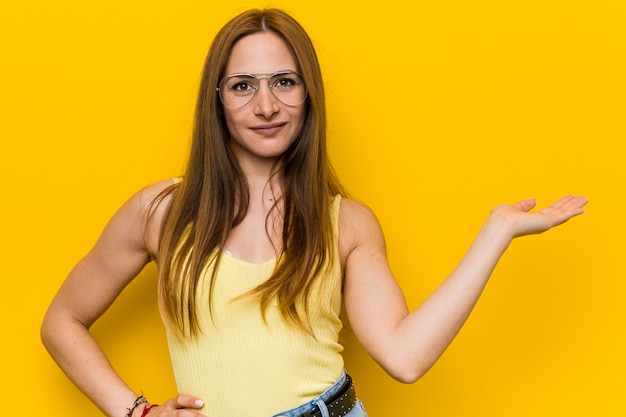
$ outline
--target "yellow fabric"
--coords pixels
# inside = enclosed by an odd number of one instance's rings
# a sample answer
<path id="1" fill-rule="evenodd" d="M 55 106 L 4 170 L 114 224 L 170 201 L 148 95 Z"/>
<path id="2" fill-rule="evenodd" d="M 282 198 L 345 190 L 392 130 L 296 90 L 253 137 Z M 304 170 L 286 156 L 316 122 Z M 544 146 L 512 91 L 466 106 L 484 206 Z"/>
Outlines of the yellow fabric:
<path id="1" fill-rule="evenodd" d="M 181 341 L 167 328 L 168 341 L 173 368 L 179 392 L 198 396 L 206 402 L 201 412 L 209 416 L 224 417 L 264 417 L 297 406 L 319 395 L 338 379 L 344 366 L 338 336 L 342 326 L 339 316 L 341 307 L 341 272 L 338 249 L 338 219 L 341 196 L 336 196 L 331 211 L 334 227 L 334 262 L 326 275 L 318 280 L 310 296 L 309 305 L 309 319 L 316 338 L 283 319 L 274 303 L 266 311 L 267 325 L 262 320 L 258 298 L 233 299 L 267 279 L 273 271 L 276 260 L 271 260 L 262 264 L 251 264 L 224 254 L 221 260 L 213 294 L 213 317 L 209 314 L 208 293 L 207 289 L 211 271 L 210 266 L 203 276 L 202 291 L 198 291 L 199 322 L 202 332 L 197 341 Z"/>

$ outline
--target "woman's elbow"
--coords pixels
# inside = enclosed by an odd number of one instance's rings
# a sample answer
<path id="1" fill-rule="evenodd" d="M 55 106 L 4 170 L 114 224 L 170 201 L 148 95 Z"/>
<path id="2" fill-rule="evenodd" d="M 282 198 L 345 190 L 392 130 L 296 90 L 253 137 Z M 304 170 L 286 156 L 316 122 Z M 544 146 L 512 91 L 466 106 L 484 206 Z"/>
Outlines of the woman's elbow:
<path id="1" fill-rule="evenodd" d="M 69 336 L 67 333 L 70 328 L 67 324 L 70 320 L 61 314 L 55 312 L 50 309 L 43 318 L 40 328 L 40 338 L 45 348 L 52 354 L 56 346 Z"/>
<path id="2" fill-rule="evenodd" d="M 423 376 L 427 373 L 430 367 L 422 364 L 407 364 L 407 361 L 396 365 L 392 365 L 384 367 L 385 371 L 394 379 L 399 382 L 406 384 L 411 384 L 416 382 Z"/>
<path id="3" fill-rule="evenodd" d="M 49 313 L 47 313 L 42 321 L 40 328 L 40 338 L 45 348 L 46 348 L 49 352 L 53 343 L 55 332 L 56 334 L 56 327 Z"/>

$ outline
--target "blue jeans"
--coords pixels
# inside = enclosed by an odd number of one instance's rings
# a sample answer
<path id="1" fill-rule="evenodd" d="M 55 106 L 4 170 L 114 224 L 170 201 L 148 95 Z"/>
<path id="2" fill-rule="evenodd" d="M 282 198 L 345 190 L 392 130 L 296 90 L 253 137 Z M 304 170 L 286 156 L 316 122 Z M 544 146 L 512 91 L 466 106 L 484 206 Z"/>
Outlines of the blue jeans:
<path id="1" fill-rule="evenodd" d="M 329 388 L 319 396 L 304 404 L 292 409 L 274 415 L 273 417 L 296 417 L 306 412 L 314 410 L 318 408 L 322 411 L 322 417 L 329 417 L 328 411 L 325 404 L 326 401 L 339 391 L 346 379 L 346 373 L 344 369 L 340 378 Z M 367 413 L 365 411 L 361 401 L 357 400 L 357 402 L 353 408 L 343 417 L 367 417 Z"/>

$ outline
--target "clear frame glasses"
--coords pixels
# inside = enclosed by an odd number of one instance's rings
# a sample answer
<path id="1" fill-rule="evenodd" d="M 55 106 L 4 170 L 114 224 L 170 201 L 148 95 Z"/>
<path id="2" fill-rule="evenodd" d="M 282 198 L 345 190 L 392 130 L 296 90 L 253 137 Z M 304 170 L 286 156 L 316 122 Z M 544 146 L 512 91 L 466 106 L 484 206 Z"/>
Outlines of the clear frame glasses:
<path id="1" fill-rule="evenodd" d="M 277 99 L 286 105 L 295 107 L 302 104 L 306 100 L 307 94 L 307 90 L 301 75 L 293 71 L 281 71 L 276 73 L 266 74 L 252 74 L 240 73 L 228 75 L 220 81 L 218 88 L 216 89 L 223 104 L 227 108 L 233 110 L 239 109 L 247 105 L 256 95 L 260 87 L 261 80 L 267 80 L 268 88 Z"/>

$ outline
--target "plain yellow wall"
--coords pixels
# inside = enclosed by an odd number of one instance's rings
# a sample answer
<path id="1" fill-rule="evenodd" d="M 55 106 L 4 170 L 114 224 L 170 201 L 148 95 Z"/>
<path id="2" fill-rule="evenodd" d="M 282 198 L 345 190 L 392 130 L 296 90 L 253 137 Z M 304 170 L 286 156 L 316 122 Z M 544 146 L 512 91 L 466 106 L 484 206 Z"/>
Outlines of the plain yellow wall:
<path id="1" fill-rule="evenodd" d="M 455 342 L 427 376 L 409 387 L 390 380 L 361 350 L 346 331 L 347 364 L 371 416 L 626 416 L 626 368 L 625 179 L 623 142 L 626 138 L 626 3 L 617 0 L 439 1 L 417 2 L 390 0 L 368 7 L 366 2 L 310 1 L 108 1 L 36 0 L 27 2 L 5 1 L 0 5 L 0 171 L 4 181 L 0 207 L 2 299 L 2 411 L 6 415 L 91 416 L 99 413 L 56 367 L 39 342 L 39 324 L 49 302 L 74 263 L 89 249 L 109 217 L 128 196 L 147 183 L 181 174 L 185 159 L 199 73 L 209 43 L 222 23 L 247 7 L 282 6 L 302 22 L 316 43 L 326 79 L 332 157 L 349 190 L 375 210 L 385 230 L 393 268 L 411 306 L 416 307 L 454 267 L 493 205 L 535 196 L 544 205 L 566 193 L 586 194 L 591 200 L 586 215 L 546 235 L 517 240 L 504 257 L 477 308 Z M 93 329 L 116 367 L 132 387 L 158 402 L 175 393 L 163 332 L 156 309 L 155 268 L 148 267 Z"/>

